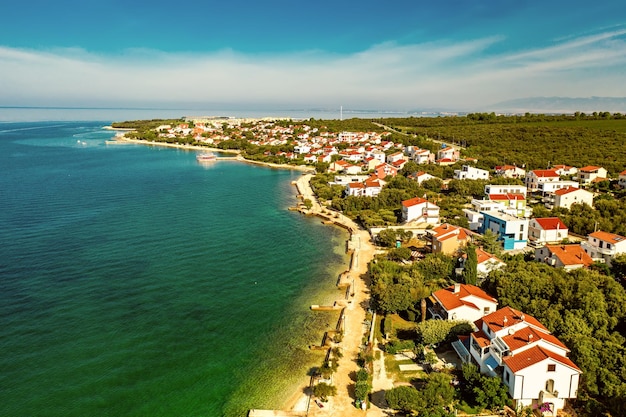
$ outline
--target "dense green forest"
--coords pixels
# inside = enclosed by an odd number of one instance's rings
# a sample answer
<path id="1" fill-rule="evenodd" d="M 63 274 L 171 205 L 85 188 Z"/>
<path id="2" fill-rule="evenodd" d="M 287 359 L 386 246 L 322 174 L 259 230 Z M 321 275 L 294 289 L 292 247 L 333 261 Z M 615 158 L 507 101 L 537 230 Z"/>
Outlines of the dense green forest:
<path id="1" fill-rule="evenodd" d="M 477 158 L 479 167 L 492 170 L 495 165 L 514 164 L 531 169 L 544 169 L 553 164 L 564 164 L 579 167 L 590 165 L 604 166 L 613 176 L 626 168 L 626 118 L 620 114 L 603 113 L 587 116 L 583 114 L 554 116 L 537 115 L 513 116 L 497 116 L 493 114 L 470 114 L 464 117 L 381 119 L 376 121 L 407 134 L 427 136 L 443 142 L 460 144 L 465 147 L 464 152 L 465 156 Z"/>

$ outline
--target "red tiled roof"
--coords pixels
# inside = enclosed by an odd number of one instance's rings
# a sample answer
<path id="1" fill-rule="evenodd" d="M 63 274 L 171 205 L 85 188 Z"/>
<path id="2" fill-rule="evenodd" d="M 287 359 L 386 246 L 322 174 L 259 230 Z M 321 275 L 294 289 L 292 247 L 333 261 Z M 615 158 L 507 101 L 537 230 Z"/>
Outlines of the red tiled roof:
<path id="1" fill-rule="evenodd" d="M 512 200 L 524 200 L 526 199 L 524 195 L 522 194 L 516 194 L 509 193 L 505 194 L 489 194 L 489 199 L 494 201 L 503 200 L 507 201 Z"/>
<path id="2" fill-rule="evenodd" d="M 524 322 L 544 332 L 549 333 L 548 329 L 543 326 L 538 320 L 531 316 L 507 306 L 483 317 L 481 321 L 487 324 L 490 329 L 494 332 L 498 332 L 504 328 L 514 324 Z M 504 324 L 504 319 L 506 316 L 506 327 Z"/>
<path id="3" fill-rule="evenodd" d="M 433 295 L 447 311 L 463 306 L 467 306 L 475 309 L 479 309 L 475 304 L 464 299 L 473 296 L 497 303 L 496 299 L 490 296 L 484 291 L 478 287 L 472 285 L 460 284 L 458 293 L 454 293 L 455 287 L 454 285 L 434 292 Z"/>
<path id="4" fill-rule="evenodd" d="M 553 169 L 549 170 L 533 170 L 532 172 L 538 177 L 559 177 L 559 174 Z"/>
<path id="5" fill-rule="evenodd" d="M 425 203 L 429 202 L 426 199 L 418 197 L 415 197 L 408 200 L 404 200 L 402 203 L 403 206 L 408 208 L 416 205 Z M 432 202 L 431 205 L 432 203 L 434 207 L 434 205 Z"/>
<path id="6" fill-rule="evenodd" d="M 567 226 L 557 217 L 551 217 L 547 218 L 538 218 L 534 219 L 541 227 L 544 230 L 568 230 Z"/>
<path id="7" fill-rule="evenodd" d="M 602 167 L 594 166 L 587 166 L 585 167 L 581 168 L 580 167 L 579 172 L 591 173 L 596 172 Z"/>
<path id="8" fill-rule="evenodd" d="M 471 337 L 476 340 L 476 341 L 480 347 L 486 347 L 490 346 L 490 341 L 486 334 L 481 330 L 478 331 L 471 334 Z"/>
<path id="9" fill-rule="evenodd" d="M 575 363 L 568 358 L 537 346 L 536 346 L 511 356 L 505 356 L 503 359 L 505 365 L 515 373 L 528 367 L 536 364 L 548 359 L 558 362 L 565 366 L 572 368 L 576 371 L 581 372 Z"/>
<path id="10" fill-rule="evenodd" d="M 562 195 L 568 194 L 572 192 L 578 191 L 581 189 L 573 187 L 570 186 L 570 187 L 560 189 L 555 191 L 554 194 L 561 196 Z"/>
<path id="11" fill-rule="evenodd" d="M 500 262 L 502 262 L 500 259 L 491 254 L 490 254 L 482 249 L 477 247 L 476 249 L 477 259 L 477 264 L 479 265 L 489 260 L 494 259 Z"/>
<path id="12" fill-rule="evenodd" d="M 568 266 L 581 265 L 588 266 L 593 264 L 593 260 L 584 250 L 579 244 L 570 244 L 568 245 L 546 245 L 546 248 L 555 256 L 560 260 L 563 265 Z"/>
<path id="13" fill-rule="evenodd" d="M 543 339 L 544 340 L 549 343 L 557 346 L 566 351 L 570 351 L 559 339 L 552 335 L 547 333 L 535 331 L 532 327 L 525 327 L 510 335 L 504 336 L 502 339 L 513 353 L 517 350 L 530 344 L 535 343 Z"/>
<path id="14" fill-rule="evenodd" d="M 616 244 L 626 240 L 626 237 L 619 235 L 607 232 L 601 231 L 597 231 L 590 234 L 589 235 L 589 236 L 597 239 L 614 244 Z"/>

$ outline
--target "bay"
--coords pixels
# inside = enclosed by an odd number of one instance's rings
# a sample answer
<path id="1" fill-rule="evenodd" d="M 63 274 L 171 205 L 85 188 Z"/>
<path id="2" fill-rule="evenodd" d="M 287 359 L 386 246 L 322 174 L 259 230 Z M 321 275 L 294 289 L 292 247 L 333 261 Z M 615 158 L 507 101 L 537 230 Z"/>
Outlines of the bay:
<path id="1" fill-rule="evenodd" d="M 295 189 L 291 184 L 301 173 L 271 169 L 229 160 L 199 166 L 194 152 L 136 145 L 106 145 L 113 133 L 102 130 L 103 122 L 60 122 L 0 123 L 0 387 L 0 415 L 57 416 L 244 416 L 249 408 L 277 408 L 321 359 L 307 347 L 320 342 L 323 331 L 334 326 L 336 317 L 327 313 L 311 313 L 308 305 L 329 303 L 339 295 L 334 286 L 339 271 L 346 266 L 345 233 L 286 209 L 295 203 Z"/>

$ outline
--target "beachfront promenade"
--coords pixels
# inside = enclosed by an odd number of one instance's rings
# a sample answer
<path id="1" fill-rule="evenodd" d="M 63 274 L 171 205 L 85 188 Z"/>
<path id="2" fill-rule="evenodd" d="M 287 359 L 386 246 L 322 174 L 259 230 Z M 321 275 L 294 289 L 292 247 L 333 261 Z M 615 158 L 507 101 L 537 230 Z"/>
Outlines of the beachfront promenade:
<path id="1" fill-rule="evenodd" d="M 312 401 L 309 407 L 309 416 L 368 416 L 375 417 L 388 415 L 384 410 L 378 407 L 379 401 L 371 404 L 371 408 L 365 411 L 354 407 L 354 382 L 353 378 L 358 368 L 357 359 L 363 338 L 367 336 L 363 323 L 366 317 L 366 311 L 369 306 L 369 288 L 368 265 L 375 253 L 375 248 L 371 241 L 371 236 L 367 230 L 360 229 L 358 225 L 348 218 L 339 213 L 333 213 L 332 218 L 333 222 L 352 232 L 351 240 L 353 244 L 353 257 L 347 280 L 354 283 L 353 294 L 345 310 L 344 324 L 345 330 L 341 345 L 343 356 L 339 360 L 339 365 L 337 371 L 333 376 L 333 383 L 337 388 L 337 395 L 331 398 L 328 403 L 324 403 L 324 408 L 320 408 Z M 296 184 L 298 192 L 303 200 L 308 199 L 312 202 L 312 206 L 308 213 L 325 217 L 330 217 L 324 213 L 329 211 L 321 206 L 315 197 L 309 183 L 312 174 L 301 175 Z M 374 391 L 391 388 L 391 382 L 386 378 L 383 359 L 374 362 Z M 295 406 L 294 411 L 300 411 L 306 399 L 306 394 Z"/>

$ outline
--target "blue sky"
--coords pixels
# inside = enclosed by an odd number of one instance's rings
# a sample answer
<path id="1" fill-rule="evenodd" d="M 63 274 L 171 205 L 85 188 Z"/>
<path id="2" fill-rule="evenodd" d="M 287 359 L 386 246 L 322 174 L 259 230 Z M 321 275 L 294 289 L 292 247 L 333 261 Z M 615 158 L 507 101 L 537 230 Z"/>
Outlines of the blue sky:
<path id="1" fill-rule="evenodd" d="M 592 97 L 599 96 L 626 97 L 626 2 L 618 0 L 600 2 L 564 1 L 440 1 L 436 2 L 398 1 L 388 4 L 378 1 L 312 2 L 277 0 L 263 2 L 223 1 L 155 1 L 36 0 L 4 4 L 0 16 L 0 106 L 36 106 L 221 107 L 279 108 L 310 107 L 408 110 L 424 108 L 475 110 L 504 100 L 534 96 Z"/>

